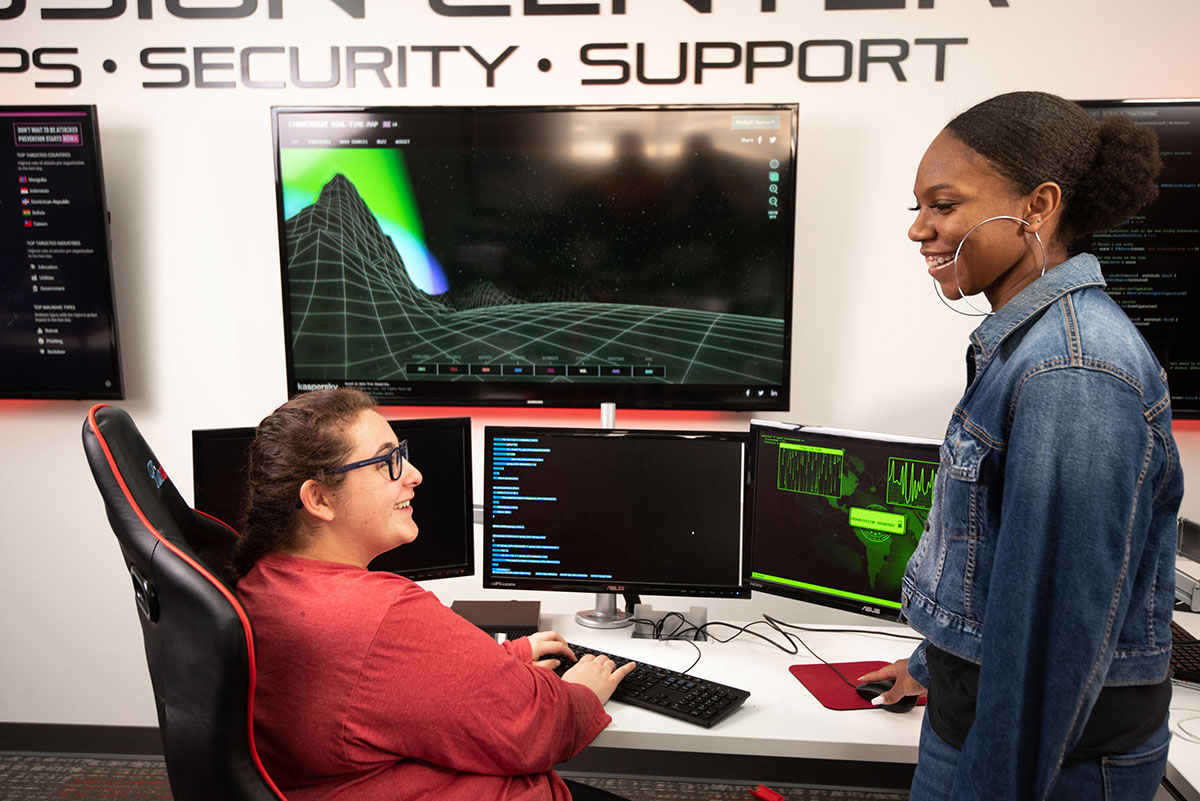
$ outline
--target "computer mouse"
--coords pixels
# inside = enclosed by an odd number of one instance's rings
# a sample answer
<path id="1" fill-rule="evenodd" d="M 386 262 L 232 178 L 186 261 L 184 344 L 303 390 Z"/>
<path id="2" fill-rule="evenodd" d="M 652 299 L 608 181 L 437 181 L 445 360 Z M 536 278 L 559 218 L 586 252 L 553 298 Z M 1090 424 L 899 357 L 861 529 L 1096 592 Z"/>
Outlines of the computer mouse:
<path id="1" fill-rule="evenodd" d="M 869 701 L 891 689 L 895 681 L 891 679 L 885 679 L 856 685 L 855 690 L 861 698 Z M 880 707 L 887 711 L 899 713 L 909 711 L 915 707 L 918 700 L 918 696 L 904 696 L 897 702 L 890 704 L 884 704 Z"/>

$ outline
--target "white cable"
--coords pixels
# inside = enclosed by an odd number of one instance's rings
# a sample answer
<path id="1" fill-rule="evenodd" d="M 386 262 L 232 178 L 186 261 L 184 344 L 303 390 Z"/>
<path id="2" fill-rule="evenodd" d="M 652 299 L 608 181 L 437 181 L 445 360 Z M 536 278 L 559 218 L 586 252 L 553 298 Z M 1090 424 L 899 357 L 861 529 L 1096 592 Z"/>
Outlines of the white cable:
<path id="1" fill-rule="evenodd" d="M 1170 727 L 1173 734 L 1190 743 L 1200 744 L 1200 710 L 1185 708 L 1171 707 L 1168 712 L 1172 713 Z M 1177 712 L 1193 713 L 1191 716 L 1177 720 L 1173 715 Z M 1193 724 L 1189 729 L 1188 724 Z"/>

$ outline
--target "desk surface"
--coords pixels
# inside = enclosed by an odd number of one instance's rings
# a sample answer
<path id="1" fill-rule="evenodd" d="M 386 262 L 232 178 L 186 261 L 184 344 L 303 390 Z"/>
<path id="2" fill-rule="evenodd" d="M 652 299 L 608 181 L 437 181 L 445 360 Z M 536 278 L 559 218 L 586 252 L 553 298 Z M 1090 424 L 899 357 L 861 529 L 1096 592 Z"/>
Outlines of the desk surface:
<path id="1" fill-rule="evenodd" d="M 1200 801 L 1200 685 L 1176 686 L 1173 693 L 1170 712 L 1172 736 L 1166 776 L 1171 785 L 1188 801 Z M 1200 637 L 1200 613 L 1187 613 L 1175 612 L 1175 619 L 1193 634 Z"/>
<path id="2" fill-rule="evenodd" d="M 802 648 L 798 655 L 787 654 L 753 636 L 745 634 L 728 643 L 696 643 L 703 656 L 690 673 L 752 692 L 743 707 L 710 729 L 614 701 L 606 706 L 614 721 L 592 744 L 604 748 L 786 758 L 914 764 L 917 757 L 922 708 L 900 714 L 875 709 L 836 711 L 824 708 L 787 669 L 794 664 L 818 664 L 818 660 Z M 687 642 L 632 639 L 631 629 L 603 630 L 578 626 L 571 615 L 542 614 L 542 626 L 556 630 L 568 640 L 666 668 L 685 670 L 696 659 L 696 650 Z M 1172 700 L 1172 742 L 1166 778 L 1189 801 L 1200 801 L 1200 691 L 1177 686 Z M 795 632 L 826 661 L 895 660 L 909 655 L 916 641 L 869 633 Z M 1176 615 L 1185 626 L 1200 633 L 1200 614 Z M 908 628 L 879 626 L 877 630 L 911 634 Z M 755 629 L 779 641 L 779 635 L 763 625 Z M 868 632 L 877 625 L 867 622 L 862 628 Z"/>
<path id="3" fill-rule="evenodd" d="M 614 701 L 606 707 L 614 721 L 594 742 L 594 746 L 778 757 L 915 763 L 922 711 L 896 714 L 879 709 L 836 711 L 824 708 L 787 669 L 793 664 L 815 664 L 819 661 L 801 647 L 799 655 L 789 655 L 746 633 L 729 643 L 708 642 L 696 643 L 702 655 L 691 674 L 751 691 L 751 696 L 740 709 L 710 729 Z M 543 615 L 541 624 L 551 626 L 570 641 L 675 670 L 685 670 L 697 658 L 696 648 L 686 642 L 633 639 L 631 629 L 603 630 L 580 627 L 570 615 Z M 827 661 L 838 662 L 874 659 L 889 661 L 908 656 L 916 641 L 871 634 L 794 632 Z M 764 625 L 754 629 L 777 640 L 783 639 Z M 911 631 L 897 627 L 885 629 L 907 634 Z M 715 627 L 717 636 L 727 636 Z"/>

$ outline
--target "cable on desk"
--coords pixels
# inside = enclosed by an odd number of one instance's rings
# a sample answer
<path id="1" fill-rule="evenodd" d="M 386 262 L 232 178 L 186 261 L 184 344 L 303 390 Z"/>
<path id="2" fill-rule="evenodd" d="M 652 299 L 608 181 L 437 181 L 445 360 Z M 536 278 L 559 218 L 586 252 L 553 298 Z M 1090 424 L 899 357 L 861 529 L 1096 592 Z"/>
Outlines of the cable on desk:
<path id="1" fill-rule="evenodd" d="M 678 640 L 691 644 L 697 653 L 696 658 L 689 667 L 680 672 L 686 674 L 701 660 L 702 652 L 693 639 L 681 636 L 689 632 L 685 624 L 692 629 L 697 628 L 689 625 L 681 612 L 667 612 L 662 618 L 655 620 L 640 618 L 632 618 L 632 623 L 649 625 L 652 629 L 652 635 L 654 639 L 660 639 Z M 663 631 L 666 621 L 670 618 L 678 618 L 675 629 L 664 635 Z"/>
<path id="2" fill-rule="evenodd" d="M 793 624 L 784 623 L 764 614 L 763 617 L 774 627 L 790 639 L 794 637 L 810 654 L 832 670 L 843 682 L 852 688 L 856 687 L 856 683 L 851 681 L 839 670 L 818 654 L 797 635 L 793 635 L 783 630 L 783 626 L 804 631 L 832 631 L 827 629 L 814 629 Z M 833 630 L 837 631 L 850 631 L 848 630 Z"/>
<path id="3" fill-rule="evenodd" d="M 658 620 L 636 619 L 632 622 L 651 626 L 654 639 L 676 639 L 691 643 L 698 653 L 691 666 L 680 672 L 687 674 L 697 665 L 702 656 L 702 652 L 693 639 L 683 635 L 702 633 L 720 644 L 730 642 L 743 634 L 753 635 L 790 655 L 798 655 L 800 646 L 836 673 L 848 686 L 857 687 L 856 683 L 851 681 L 835 667 L 819 655 L 798 636 L 784 628 L 821 633 L 852 633 L 877 635 L 920 641 L 923 637 L 895 632 L 869 630 L 850 628 L 838 629 L 807 627 L 778 620 L 764 613 L 762 619 L 742 625 L 713 621 L 697 626 L 688 622 L 681 612 L 669 612 Z M 752 629 L 759 625 L 766 625 L 782 636 L 787 645 L 782 645 L 770 637 Z M 731 636 L 722 639 L 709 629 L 716 626 L 735 629 Z M 664 634 L 667 619 L 677 618 L 675 628 Z"/>
<path id="4" fill-rule="evenodd" d="M 753 621 L 741 626 L 719 621 L 713 621 L 697 626 L 689 622 L 683 614 L 678 612 L 668 612 L 660 620 L 634 619 L 633 623 L 642 623 L 652 627 L 652 634 L 655 639 L 679 640 L 691 644 L 697 651 L 696 659 L 686 669 L 679 672 L 686 674 L 696 666 L 702 657 L 702 652 L 693 637 L 686 636 L 702 633 L 718 643 L 727 643 L 743 634 L 752 634 L 788 654 L 796 655 L 800 652 L 792 640 L 794 636 L 784 632 L 768 620 Z M 767 624 L 781 633 L 790 647 L 785 646 L 762 634 L 752 630 L 753 626 Z M 736 629 L 730 637 L 722 638 L 709 629 L 716 626 Z M 665 631 L 666 621 L 673 618 L 677 619 L 674 630 Z"/>
<path id="5" fill-rule="evenodd" d="M 881 630 L 857 628 L 834 628 L 803 626 L 776 620 L 768 615 L 764 614 L 764 618 L 778 626 L 819 633 L 852 633 L 885 636 L 902 639 L 907 639 L 919 641 L 925 638 L 921 636 Z"/>
<path id="6" fill-rule="evenodd" d="M 1200 744 L 1200 724 L 1197 724 L 1197 731 L 1193 732 L 1185 728 L 1185 724 L 1190 724 L 1194 722 L 1200 722 L 1200 714 L 1198 710 L 1189 708 L 1170 707 L 1169 713 L 1181 712 L 1198 713 L 1186 718 L 1179 720 L 1172 720 L 1170 726 L 1173 734 L 1188 742 L 1195 744 Z"/>

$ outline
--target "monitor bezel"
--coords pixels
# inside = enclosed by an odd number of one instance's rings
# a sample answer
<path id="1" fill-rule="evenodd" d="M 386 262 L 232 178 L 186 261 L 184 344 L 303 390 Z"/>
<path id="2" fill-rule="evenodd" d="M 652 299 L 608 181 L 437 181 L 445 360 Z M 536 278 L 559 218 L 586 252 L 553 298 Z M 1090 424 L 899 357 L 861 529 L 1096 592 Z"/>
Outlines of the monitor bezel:
<path id="1" fill-rule="evenodd" d="M 490 426 L 484 426 L 484 511 L 482 529 L 483 566 L 481 577 L 483 589 L 587 593 L 607 593 L 702 598 L 750 598 L 750 590 L 740 576 L 737 585 L 671 586 L 646 582 L 622 582 L 611 580 L 555 579 L 505 576 L 493 578 L 490 571 L 490 522 L 487 510 L 493 482 L 491 474 L 492 447 L 495 436 L 576 436 L 594 438 L 668 438 L 677 440 L 704 439 L 737 442 L 743 446 L 741 560 L 743 577 L 750 555 L 750 542 L 747 518 L 751 484 L 750 443 L 747 432 L 708 430 L 643 429 L 614 428 L 609 429 L 533 426 Z"/>
<path id="2" fill-rule="evenodd" d="M 406 426 L 428 429 L 455 429 L 463 432 L 463 471 L 462 518 L 464 525 L 462 540 L 465 550 L 465 559 L 457 564 L 401 570 L 393 570 L 368 566 L 372 571 L 393 573 L 417 581 L 445 578 L 471 576 L 475 575 L 475 527 L 472 491 L 473 472 L 472 467 L 472 418 L 462 416 L 434 418 L 387 418 L 387 422 L 399 437 Z M 198 477 L 201 473 L 197 445 L 203 441 L 226 437 L 253 437 L 256 427 L 232 427 L 228 428 L 192 429 L 193 493 L 198 489 Z M 222 521 L 235 530 L 237 521 Z"/>
<path id="3" fill-rule="evenodd" d="M 1127 107 L 1131 108 L 1152 106 L 1177 107 L 1200 107 L 1200 97 L 1182 98 L 1137 98 L 1072 100 L 1079 106 L 1086 109 L 1095 109 Z M 1200 401 L 1193 406 L 1180 407 L 1173 401 L 1171 405 L 1171 413 L 1172 419 L 1200 419 Z M 1165 364 L 1162 369 L 1167 370 Z"/>
<path id="4" fill-rule="evenodd" d="M 747 538 L 751 543 L 743 569 L 743 580 L 753 592 L 795 600 L 884 620 L 897 621 L 902 619 L 902 609 L 876 605 L 803 588 L 763 581 L 754 577 L 753 544 L 755 529 L 755 508 L 754 500 L 760 474 L 756 469 L 752 474 L 748 491 L 750 500 L 747 527 Z M 831 431 L 821 426 L 773 421 L 751 420 L 749 429 L 751 458 L 757 462 L 759 438 L 762 432 L 799 434 L 807 431 L 813 435 Z M 873 432 L 850 430 L 837 430 L 837 434 L 855 436 L 874 441 L 894 439 L 931 446 L 940 446 L 941 440 L 911 437 L 899 438 Z"/>
<path id="5" fill-rule="evenodd" d="M 690 384 L 645 384 L 503 381 L 410 381 L 403 390 L 388 386 L 366 388 L 353 381 L 354 388 L 367 389 L 386 405 L 584 408 L 610 401 L 624 408 L 737 411 L 786 411 L 790 406 L 796 254 L 795 214 L 799 103 L 598 104 L 409 106 L 373 105 L 271 106 L 271 112 L 277 222 L 287 391 L 290 396 L 301 390 L 298 381 L 310 388 L 317 386 L 348 386 L 344 380 L 297 378 L 291 344 L 292 337 L 282 174 L 279 121 L 282 114 L 463 113 L 654 111 L 706 110 L 713 111 L 778 112 L 788 114 L 790 122 L 789 169 L 793 214 L 787 222 L 787 250 L 792 260 L 787 277 L 782 374 L 778 385 Z"/>
<path id="6" fill-rule="evenodd" d="M 109 359 L 113 372 L 113 384 L 112 388 L 75 387 L 67 389 L 0 387 L 0 399 L 59 400 L 125 400 L 125 386 L 119 341 L 117 311 L 115 299 L 111 232 L 111 215 L 106 198 L 97 106 L 93 104 L 2 104 L 0 110 L 6 114 L 69 112 L 82 114 L 90 133 L 86 146 L 92 158 L 93 200 L 98 213 L 102 254 L 97 253 L 98 261 L 102 261 L 104 282 L 103 297 L 97 298 L 108 314 L 108 340 Z"/>

